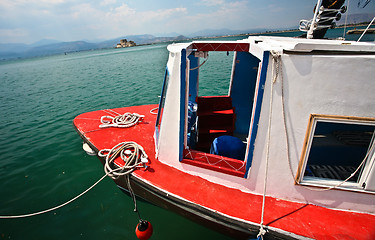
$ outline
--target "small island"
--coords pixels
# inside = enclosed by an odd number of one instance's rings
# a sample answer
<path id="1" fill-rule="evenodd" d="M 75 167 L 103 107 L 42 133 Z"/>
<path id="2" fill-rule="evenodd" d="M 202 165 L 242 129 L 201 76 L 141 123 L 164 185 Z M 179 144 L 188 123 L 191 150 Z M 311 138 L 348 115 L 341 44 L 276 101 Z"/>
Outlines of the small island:
<path id="1" fill-rule="evenodd" d="M 122 39 L 121 38 L 120 43 L 119 42 L 116 46 L 116 48 L 120 48 L 131 47 L 136 46 L 136 43 L 133 41 L 127 41 L 127 39 Z"/>

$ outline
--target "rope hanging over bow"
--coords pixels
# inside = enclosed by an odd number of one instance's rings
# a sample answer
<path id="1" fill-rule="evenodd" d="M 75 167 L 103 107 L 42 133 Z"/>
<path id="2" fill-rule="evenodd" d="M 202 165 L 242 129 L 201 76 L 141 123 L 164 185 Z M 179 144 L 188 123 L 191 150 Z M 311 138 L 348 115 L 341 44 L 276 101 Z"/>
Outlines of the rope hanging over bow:
<path id="1" fill-rule="evenodd" d="M 121 142 L 113 147 L 112 149 L 103 149 L 98 152 L 98 157 L 105 157 L 104 169 L 107 175 L 114 179 L 116 179 L 121 176 L 127 175 L 134 171 L 138 167 L 147 167 L 145 163 L 148 163 L 148 157 L 143 147 L 134 142 Z M 114 161 L 119 155 L 125 164 L 121 167 L 117 165 Z"/>

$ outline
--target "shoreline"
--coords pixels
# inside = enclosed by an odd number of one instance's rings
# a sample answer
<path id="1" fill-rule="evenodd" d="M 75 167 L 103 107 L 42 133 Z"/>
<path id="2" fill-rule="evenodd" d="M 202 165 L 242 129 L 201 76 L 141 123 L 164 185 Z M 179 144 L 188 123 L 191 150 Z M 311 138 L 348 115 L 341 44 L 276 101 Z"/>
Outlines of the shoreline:
<path id="1" fill-rule="evenodd" d="M 189 41 L 201 39 L 215 39 L 222 38 L 239 37 L 244 36 L 242 37 L 251 36 L 262 35 L 279 34 L 291 32 L 299 32 L 299 29 L 295 29 L 277 30 L 272 30 L 263 32 L 249 33 L 232 34 L 226 35 L 212 36 L 208 36 L 190 37 L 192 38 L 187 37 L 184 39 L 178 40 L 174 40 L 155 42 L 146 43 L 133 46 L 131 47 L 144 46 L 153 45 L 157 44 L 161 44 L 179 42 Z M 38 57 L 44 57 L 63 54 L 78 52 L 82 52 L 89 51 L 107 49 L 116 49 L 116 47 L 105 47 L 103 48 L 97 48 L 81 50 L 73 51 L 66 51 L 59 53 L 54 53 L 50 54 L 46 53 L 41 55 L 29 56 L 16 55 L 11 57 L 0 57 L 0 62 L 8 61 L 11 60 L 26 59 Z M 335 28 L 337 29 L 346 28 L 367 27 L 368 23 L 360 23 L 356 24 L 340 25 Z M 124 49 L 123 47 L 118 49 Z M 303 34 L 303 32 L 300 33 Z"/>
<path id="2" fill-rule="evenodd" d="M 285 30 L 276 30 L 263 32 L 251 33 L 247 33 L 228 35 L 216 36 L 206 37 L 202 37 L 188 38 L 191 39 L 198 39 L 217 38 L 233 37 L 242 36 L 252 36 L 270 34 L 275 34 L 291 32 L 296 32 L 301 31 L 298 29 L 289 29 Z M 366 27 L 368 26 L 368 22 L 367 24 L 363 23 L 358 23 L 360 24 L 356 24 L 340 25 L 335 27 L 335 29 L 347 28 L 352 27 Z M 301 33 L 302 35 L 302 32 Z"/>

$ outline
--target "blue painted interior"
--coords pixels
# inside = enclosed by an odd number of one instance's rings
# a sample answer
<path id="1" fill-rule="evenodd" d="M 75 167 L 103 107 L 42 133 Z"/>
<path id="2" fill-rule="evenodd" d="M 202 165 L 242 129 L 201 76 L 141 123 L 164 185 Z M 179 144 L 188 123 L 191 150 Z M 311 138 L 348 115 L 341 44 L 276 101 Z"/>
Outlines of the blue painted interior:
<path id="1" fill-rule="evenodd" d="M 251 129 L 250 136 L 250 141 L 248 145 L 248 153 L 246 165 L 246 169 L 245 178 L 247 178 L 252 162 L 254 152 L 255 142 L 258 130 L 258 126 L 260 117 L 262 101 L 263 101 L 264 87 L 266 81 L 267 73 L 267 69 L 269 61 L 269 53 L 270 52 L 266 51 L 263 54 L 263 60 L 261 64 L 260 75 L 259 82 L 257 83 L 258 85 L 257 94 L 254 99 L 255 103 L 255 109 L 253 109 L 253 116 Z"/>
<path id="2" fill-rule="evenodd" d="M 188 58 L 190 62 L 190 69 L 194 69 L 189 71 L 189 92 L 188 111 L 188 115 L 187 144 L 190 148 L 194 149 L 196 144 L 197 131 L 196 120 L 197 119 L 196 108 L 197 103 L 196 102 L 196 98 L 198 95 L 198 86 L 199 70 L 197 67 L 199 64 L 199 58 L 194 56 L 194 54 L 190 54 Z"/>
<path id="3" fill-rule="evenodd" d="M 190 70 L 189 75 L 189 102 L 193 102 L 196 103 L 196 98 L 198 94 L 198 84 L 199 70 L 198 68 L 194 70 Z M 197 67 L 199 63 L 199 58 L 194 56 L 192 53 L 188 58 L 190 62 L 190 69 L 193 69 Z"/>
<path id="4" fill-rule="evenodd" d="M 230 94 L 234 108 L 236 117 L 234 135 L 240 137 L 248 135 L 251 117 L 256 82 L 257 80 L 257 73 L 260 60 L 254 56 L 247 52 L 237 52 L 235 60 L 234 72 L 232 82 L 232 86 Z"/>
<path id="5" fill-rule="evenodd" d="M 185 122 L 184 120 L 187 113 L 185 112 L 186 94 L 186 66 L 187 62 L 186 57 L 186 49 L 181 50 L 181 58 L 180 79 L 180 85 L 181 83 L 180 90 L 180 120 L 179 145 L 179 161 L 183 160 L 184 141 L 185 131 Z"/>
<path id="6" fill-rule="evenodd" d="M 260 61 L 258 58 L 246 52 L 236 52 L 235 59 L 234 70 L 230 92 L 236 116 L 235 127 L 235 135 L 240 136 L 247 136 L 251 127 L 249 150 L 247 158 L 245 179 L 247 177 L 251 164 L 253 156 L 255 139 L 256 139 L 263 98 L 264 86 L 266 80 L 269 57 L 269 52 L 264 52 L 263 59 L 261 66 L 259 80 L 258 77 L 258 69 Z M 188 117 L 191 122 L 188 121 L 188 126 L 192 126 L 192 118 L 194 114 L 189 108 L 187 113 L 184 111 L 186 102 L 188 99 L 189 106 L 194 104 L 198 95 L 199 81 L 199 69 L 189 71 L 189 79 L 186 79 L 186 73 L 187 55 L 186 50 L 182 50 L 181 61 L 181 73 L 180 77 L 181 81 L 180 98 L 181 109 L 180 116 L 181 120 Z M 191 133 L 188 127 L 188 133 L 184 133 L 184 121 L 180 121 L 180 162 L 183 158 L 184 140 L 184 134 L 189 135 L 191 140 Z M 197 67 L 199 63 L 199 59 L 191 54 L 188 58 L 190 63 L 190 69 Z M 190 91 L 187 100 L 186 97 L 186 90 Z M 186 89 L 186 81 L 189 81 L 188 89 Z M 187 144 L 191 144 L 189 138 Z M 252 109 L 254 105 L 256 109 Z"/>
<path id="7" fill-rule="evenodd" d="M 238 138 L 237 138 L 233 136 L 224 135 L 216 138 L 214 140 L 211 146 L 210 153 L 240 160 L 243 160 L 245 156 L 246 146 L 246 144 Z"/>

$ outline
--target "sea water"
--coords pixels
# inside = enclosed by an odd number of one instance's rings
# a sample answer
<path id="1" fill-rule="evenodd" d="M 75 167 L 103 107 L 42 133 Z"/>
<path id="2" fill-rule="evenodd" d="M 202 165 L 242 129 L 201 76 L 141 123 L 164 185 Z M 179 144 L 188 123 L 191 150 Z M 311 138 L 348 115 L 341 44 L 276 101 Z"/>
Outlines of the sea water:
<path id="1" fill-rule="evenodd" d="M 167 43 L 123 49 L 112 49 L 89 51 L 28 59 L 0 61 L 0 215 L 15 215 L 33 213 L 59 205 L 71 199 L 86 189 L 104 175 L 102 164 L 95 156 L 88 156 L 82 149 L 82 141 L 74 129 L 72 122 L 75 116 L 88 111 L 144 104 L 158 103 L 165 67 L 168 58 Z M 32 217 L 16 219 L 0 219 L 0 239 L 92 239 L 136 239 L 134 231 L 138 220 L 131 198 L 119 190 L 111 179 L 105 178 L 102 182 L 82 197 L 64 207 L 45 214 Z M 138 201 L 138 208 L 143 218 L 149 220 L 155 229 L 151 239 L 231 239 L 173 213 L 146 202 Z M 210 65 L 202 67 L 212 68 L 213 74 L 202 74 L 201 91 L 208 96 L 213 89 L 210 83 L 215 78 L 215 91 L 223 94 L 227 93 L 232 55 L 224 53 L 210 53 Z M 285 33 L 280 35 L 295 36 L 300 33 Z M 237 40 L 245 37 L 233 37 L 226 40 Z M 230 68 L 221 68 L 223 64 L 227 64 Z"/>
<path id="2" fill-rule="evenodd" d="M 166 43 L 132 48 L 99 50 L 36 58 L 0 62 L 0 215 L 15 215 L 36 212 L 56 206 L 74 197 L 90 186 L 104 174 L 102 165 L 96 156 L 88 156 L 82 149 L 82 141 L 72 125 L 73 118 L 82 113 L 95 110 L 145 104 L 153 104 L 158 103 L 168 55 Z M 86 194 L 63 208 L 38 216 L 19 219 L 0 219 L 0 239 L 136 239 L 134 231 L 138 220 L 131 198 L 119 190 L 111 179 L 107 178 Z M 145 202 L 138 201 L 138 207 L 142 217 L 150 221 L 155 229 L 152 239 L 230 239 L 173 213 Z"/>

